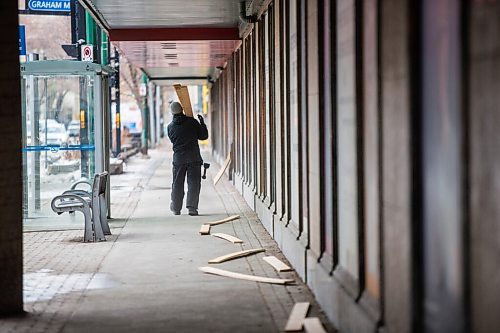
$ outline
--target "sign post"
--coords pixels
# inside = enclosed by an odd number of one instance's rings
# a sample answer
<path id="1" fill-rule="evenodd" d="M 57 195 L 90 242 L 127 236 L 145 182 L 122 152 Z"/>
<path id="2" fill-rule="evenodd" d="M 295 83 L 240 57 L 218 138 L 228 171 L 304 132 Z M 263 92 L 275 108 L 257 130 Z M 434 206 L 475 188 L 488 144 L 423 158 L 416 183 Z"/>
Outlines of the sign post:
<path id="1" fill-rule="evenodd" d="M 86 45 L 82 45 L 81 48 L 81 59 L 82 61 L 93 62 L 94 58 L 93 55 L 94 51 L 93 49 L 93 45 L 88 44 Z"/>

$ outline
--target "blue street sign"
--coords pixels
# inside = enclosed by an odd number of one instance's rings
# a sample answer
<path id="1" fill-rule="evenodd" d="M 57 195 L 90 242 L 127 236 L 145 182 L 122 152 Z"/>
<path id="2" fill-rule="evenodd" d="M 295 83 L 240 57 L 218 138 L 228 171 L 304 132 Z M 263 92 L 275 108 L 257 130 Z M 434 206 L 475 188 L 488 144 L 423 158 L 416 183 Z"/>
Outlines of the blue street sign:
<path id="1" fill-rule="evenodd" d="M 20 55 L 26 55 L 26 40 L 25 27 L 24 25 L 20 25 L 19 28 L 19 49 Z"/>
<path id="2" fill-rule="evenodd" d="M 70 12 L 70 0 L 29 0 L 28 4 L 28 8 L 31 10 L 38 11 L 50 11 L 55 12 L 53 11 L 64 12 Z"/>

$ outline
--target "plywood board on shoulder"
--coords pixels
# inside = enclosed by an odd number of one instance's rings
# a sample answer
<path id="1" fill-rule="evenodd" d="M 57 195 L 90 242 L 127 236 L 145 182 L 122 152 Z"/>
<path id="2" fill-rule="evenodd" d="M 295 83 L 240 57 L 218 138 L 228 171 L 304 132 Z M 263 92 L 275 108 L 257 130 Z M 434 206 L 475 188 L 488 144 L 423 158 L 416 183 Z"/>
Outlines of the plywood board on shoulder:
<path id="1" fill-rule="evenodd" d="M 217 185 L 217 184 L 228 167 L 231 161 L 231 154 L 229 154 L 226 159 L 223 165 L 214 178 L 214 186 Z"/>
<path id="2" fill-rule="evenodd" d="M 191 103 L 187 86 L 185 86 L 178 84 L 174 84 L 174 88 L 181 104 L 183 108 L 185 115 L 189 117 L 193 117 L 193 115 Z"/>
<path id="3" fill-rule="evenodd" d="M 306 333 L 327 333 L 318 317 L 312 317 L 310 318 L 305 318 L 304 323 L 304 329 Z"/>
<path id="4" fill-rule="evenodd" d="M 265 256 L 267 257 L 263 257 L 262 259 L 272 266 L 279 272 L 291 271 L 292 270 L 290 266 L 287 265 L 280 260 L 274 256 Z"/>
<path id="5" fill-rule="evenodd" d="M 221 220 L 205 223 L 212 226 L 213 226 L 221 224 L 235 220 L 240 218 L 240 216 L 238 215 L 232 215 L 232 216 L 225 218 Z"/>
<path id="6" fill-rule="evenodd" d="M 290 331 L 300 331 L 303 329 L 304 321 L 306 317 L 309 310 L 310 304 L 309 302 L 297 302 L 293 307 L 288 320 L 285 327 L 285 331 L 289 332 Z"/>
<path id="7" fill-rule="evenodd" d="M 278 284 L 282 285 L 291 284 L 295 282 L 293 279 L 285 279 L 271 278 L 259 276 L 248 275 L 224 270 L 211 267 L 199 267 L 199 269 L 205 273 L 238 279 L 265 283 Z"/>
<path id="8" fill-rule="evenodd" d="M 232 253 L 212 259 L 207 262 L 210 264 L 216 264 L 235 259 L 247 256 L 261 252 L 265 252 L 265 249 L 261 248 L 257 248 L 259 249 L 252 249 L 240 251 Z"/>
<path id="9" fill-rule="evenodd" d="M 242 243 L 244 242 L 240 239 L 231 235 L 226 234 L 222 233 L 215 233 L 211 235 L 228 241 L 234 244 L 235 243 Z"/>
<path id="10" fill-rule="evenodd" d="M 210 234 L 210 230 L 211 226 L 207 224 L 203 224 L 200 229 L 199 233 L 202 235 L 208 235 Z"/>

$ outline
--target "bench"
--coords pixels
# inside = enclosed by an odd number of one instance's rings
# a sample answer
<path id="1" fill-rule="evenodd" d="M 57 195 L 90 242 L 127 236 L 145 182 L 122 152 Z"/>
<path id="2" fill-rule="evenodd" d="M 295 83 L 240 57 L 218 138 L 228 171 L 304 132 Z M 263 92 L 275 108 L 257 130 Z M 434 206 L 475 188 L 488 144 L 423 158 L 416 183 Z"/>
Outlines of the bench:
<path id="1" fill-rule="evenodd" d="M 65 212 L 71 213 L 78 211 L 83 213 L 85 220 L 84 242 L 106 241 L 105 235 L 112 235 L 107 220 L 107 207 L 105 195 L 108 179 L 108 173 L 104 172 L 95 175 L 92 185 L 87 179 L 80 180 L 71 185 L 71 189 L 64 192 L 60 195 L 53 198 L 51 204 L 52 210 L 59 215 Z M 86 184 L 90 187 L 91 191 L 80 190 L 76 188 L 79 184 Z"/>
<path id="2" fill-rule="evenodd" d="M 104 235 L 111 235 L 111 233 L 107 219 L 107 207 L 106 192 L 108 181 L 108 172 L 103 172 L 95 175 L 93 185 L 88 179 L 84 178 L 77 181 L 72 184 L 70 189 L 62 193 L 65 194 L 74 194 L 82 196 L 88 199 L 90 198 L 90 208 L 94 207 L 98 208 L 99 214 L 96 215 L 96 218 L 102 227 Z M 86 191 L 78 190 L 77 185 L 84 184 L 88 186 L 90 191 Z"/>

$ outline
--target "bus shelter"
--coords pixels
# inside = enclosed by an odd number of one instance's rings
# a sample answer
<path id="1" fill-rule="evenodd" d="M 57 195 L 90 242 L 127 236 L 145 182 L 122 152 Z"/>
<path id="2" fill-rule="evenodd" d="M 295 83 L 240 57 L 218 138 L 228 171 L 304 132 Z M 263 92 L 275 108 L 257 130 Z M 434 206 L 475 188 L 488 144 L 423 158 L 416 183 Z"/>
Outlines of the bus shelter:
<path id="1" fill-rule="evenodd" d="M 51 211 L 50 203 L 53 197 L 70 188 L 72 183 L 82 178 L 92 179 L 94 174 L 104 171 L 109 171 L 110 119 L 110 93 L 108 81 L 113 71 L 110 67 L 92 63 L 67 60 L 53 60 L 28 62 L 21 65 L 22 110 L 23 194 L 24 229 L 83 228 L 83 219 L 79 216 L 57 215 Z M 107 195 L 109 203 L 109 185 Z"/>

